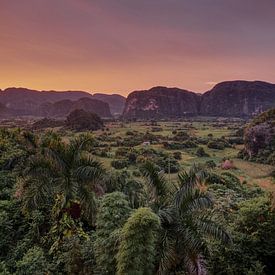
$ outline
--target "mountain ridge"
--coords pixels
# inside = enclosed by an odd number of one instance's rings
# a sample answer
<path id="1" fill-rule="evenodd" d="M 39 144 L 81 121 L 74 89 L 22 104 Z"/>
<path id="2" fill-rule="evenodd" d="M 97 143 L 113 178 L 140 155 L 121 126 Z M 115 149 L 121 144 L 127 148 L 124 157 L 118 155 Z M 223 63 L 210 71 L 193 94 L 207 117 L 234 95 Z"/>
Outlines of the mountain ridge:
<path id="1" fill-rule="evenodd" d="M 238 80 L 234 81 L 226 81 L 218 83 L 210 90 L 202 94 L 200 94 L 190 91 L 177 88 L 170 88 L 161 86 L 157 86 L 147 90 L 135 91 L 129 94 L 127 98 L 123 114 L 123 118 L 130 119 L 134 118 L 138 119 L 157 118 L 176 117 L 180 117 L 188 115 L 217 116 L 232 117 L 232 116 L 239 117 L 251 116 L 264 111 L 275 106 L 275 84 L 262 81 L 253 81 Z M 167 105 L 171 105 L 172 100 L 174 107 L 177 106 L 178 110 L 174 113 L 163 110 L 162 106 L 158 105 L 156 96 L 159 91 L 162 91 L 162 98 L 165 93 L 167 99 L 170 103 Z M 148 110 L 149 104 L 151 102 L 155 102 L 154 109 Z M 194 95 L 193 101 L 186 103 L 187 98 L 192 95 Z M 180 95 L 181 99 L 179 100 L 178 92 Z"/>
<path id="2" fill-rule="evenodd" d="M 71 90 L 67 91 L 54 91 L 34 90 L 26 88 L 19 87 L 19 88 L 14 87 L 10 87 L 0 91 L 0 103 L 10 110 L 14 115 L 37 115 L 37 110 L 40 105 L 47 103 L 54 103 L 59 101 L 66 100 L 76 101 L 82 98 L 87 98 L 95 100 L 99 103 L 102 102 L 108 104 L 108 108 L 110 108 L 112 115 L 121 114 L 123 110 L 125 98 L 119 95 L 115 95 L 101 94 L 99 99 L 97 94 L 94 95 L 84 91 L 75 91 Z M 106 113 L 110 112 L 105 110 L 105 114 Z"/>
<path id="3" fill-rule="evenodd" d="M 275 106 L 275 84 L 261 81 L 232 80 L 234 81 L 225 81 L 218 83 L 211 89 L 202 94 L 187 90 L 174 87 L 156 86 L 146 90 L 139 90 L 131 92 L 126 98 L 118 94 L 90 93 L 83 91 L 76 91 L 72 90 L 66 91 L 41 91 L 24 88 L 17 88 L 11 87 L 4 90 L 0 89 L 0 117 L 19 116 L 25 115 L 58 117 L 59 114 L 63 116 L 67 113 L 67 110 L 72 110 L 77 107 L 94 112 L 103 117 L 117 116 L 122 114 L 122 118 L 129 119 L 143 119 L 174 118 L 186 116 L 194 116 L 199 115 L 203 116 L 248 117 L 260 113 Z"/>

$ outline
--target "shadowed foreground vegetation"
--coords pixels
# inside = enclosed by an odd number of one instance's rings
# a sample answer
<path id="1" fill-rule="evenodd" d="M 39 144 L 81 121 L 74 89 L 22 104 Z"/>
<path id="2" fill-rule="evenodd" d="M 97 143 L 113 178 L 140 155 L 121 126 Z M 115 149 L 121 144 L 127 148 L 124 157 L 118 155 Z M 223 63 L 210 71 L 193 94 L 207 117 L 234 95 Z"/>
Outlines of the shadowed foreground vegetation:
<path id="1" fill-rule="evenodd" d="M 0 274 L 141 274 L 273 274 L 275 258 L 275 217 L 272 194 L 248 181 L 260 181 L 244 171 L 246 161 L 234 159 L 242 145 L 242 139 L 234 129 L 196 122 L 192 124 L 136 124 L 129 127 L 109 125 L 94 134 L 50 131 L 36 133 L 14 128 L 0 130 Z M 270 166 L 265 166 L 261 177 L 270 180 L 270 175 L 265 176 Z"/>

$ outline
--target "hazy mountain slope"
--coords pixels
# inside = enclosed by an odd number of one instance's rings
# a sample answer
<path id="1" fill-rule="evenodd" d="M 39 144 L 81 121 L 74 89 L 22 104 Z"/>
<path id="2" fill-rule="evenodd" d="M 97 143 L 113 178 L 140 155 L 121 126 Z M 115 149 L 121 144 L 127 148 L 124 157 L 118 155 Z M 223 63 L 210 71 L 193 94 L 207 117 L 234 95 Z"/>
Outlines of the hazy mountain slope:
<path id="1" fill-rule="evenodd" d="M 93 111 L 99 115 L 102 116 L 110 117 L 111 115 L 108 103 L 96 99 L 90 94 L 86 92 L 80 91 L 67 91 L 63 92 L 49 91 L 39 91 L 22 88 L 9 88 L 0 92 L 0 103 L 4 105 L 8 109 L 12 115 L 26 115 L 39 116 L 44 115 L 53 116 L 57 117 L 58 115 L 62 116 L 67 113 L 71 110 L 77 108 L 73 106 L 82 107 L 89 111 Z"/>
<path id="2" fill-rule="evenodd" d="M 268 83 L 259 81 L 229 81 L 227 82 L 222 82 L 218 84 L 211 90 L 202 95 L 202 99 L 200 113 L 204 115 L 219 116 L 250 116 L 253 114 L 262 112 L 270 108 L 275 106 L 275 84 Z"/>
<path id="3" fill-rule="evenodd" d="M 275 84 L 258 81 L 230 81 L 217 84 L 213 89 L 203 94 L 198 94 L 177 88 L 155 87 L 149 90 L 132 92 L 127 97 L 123 115 L 124 118 L 141 118 L 139 119 L 161 117 L 159 118 L 179 117 L 189 115 L 241 117 L 255 115 L 275 106 Z"/>
<path id="4" fill-rule="evenodd" d="M 199 97 L 194 93 L 176 88 L 154 87 L 149 90 L 132 92 L 127 98 L 125 107 L 123 115 L 126 118 L 160 118 L 179 117 L 185 114 L 193 115 L 197 115 L 198 111 Z"/>
<path id="5" fill-rule="evenodd" d="M 95 93 L 94 95 L 93 93 L 93 98 L 100 100 L 109 104 L 111 113 L 114 114 L 121 114 L 123 113 L 124 105 L 125 107 L 126 98 L 118 94 L 110 94 L 112 95 L 100 93 Z"/>

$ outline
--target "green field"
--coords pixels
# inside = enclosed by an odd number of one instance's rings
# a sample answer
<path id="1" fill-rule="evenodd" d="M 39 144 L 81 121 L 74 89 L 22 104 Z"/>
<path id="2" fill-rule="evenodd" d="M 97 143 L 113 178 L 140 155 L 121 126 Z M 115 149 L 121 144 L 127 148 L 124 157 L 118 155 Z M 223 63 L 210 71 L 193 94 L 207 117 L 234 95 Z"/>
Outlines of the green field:
<path id="1" fill-rule="evenodd" d="M 232 145 L 231 147 L 220 150 L 208 148 L 207 145 L 200 145 L 209 156 L 205 157 L 199 157 L 195 154 L 196 148 L 191 148 L 176 150 L 168 150 L 162 146 L 162 141 L 171 141 L 173 135 L 173 131 L 185 131 L 190 137 L 200 137 L 207 138 L 210 133 L 213 139 L 224 137 L 227 138 L 235 134 L 237 127 L 242 127 L 243 123 L 239 122 L 220 123 L 214 122 L 198 122 L 158 122 L 157 126 L 153 126 L 148 122 L 140 122 L 124 123 L 120 122 L 114 123 L 108 123 L 105 128 L 108 128 L 108 134 L 113 137 L 127 138 L 127 132 L 131 131 L 137 134 L 143 134 L 147 132 L 152 132 L 152 128 L 157 127 L 162 130 L 152 134 L 158 135 L 160 137 L 158 142 L 148 145 L 139 145 L 132 147 L 138 150 L 145 147 L 148 149 L 152 148 L 158 151 L 172 155 L 176 151 L 180 151 L 182 158 L 179 162 L 181 169 L 188 169 L 195 163 L 203 163 L 212 160 L 217 164 L 217 166 L 214 171 L 221 172 L 225 171 L 220 166 L 225 158 L 233 161 L 234 168 L 229 171 L 239 177 L 241 181 L 245 181 L 250 185 L 258 185 L 261 187 L 271 191 L 275 191 L 274 179 L 270 175 L 273 170 L 272 166 L 251 162 L 237 158 L 238 152 L 242 149 L 242 145 Z M 118 147 L 112 147 L 110 142 L 110 147 L 109 152 L 109 157 L 97 157 L 106 167 L 111 168 L 111 162 L 115 157 L 115 153 Z M 95 139 L 107 131 L 100 130 L 93 133 Z M 136 165 L 130 165 L 127 169 L 128 171 L 132 171 L 136 169 Z M 171 174 L 170 179 L 174 181 L 177 177 L 177 173 Z"/>

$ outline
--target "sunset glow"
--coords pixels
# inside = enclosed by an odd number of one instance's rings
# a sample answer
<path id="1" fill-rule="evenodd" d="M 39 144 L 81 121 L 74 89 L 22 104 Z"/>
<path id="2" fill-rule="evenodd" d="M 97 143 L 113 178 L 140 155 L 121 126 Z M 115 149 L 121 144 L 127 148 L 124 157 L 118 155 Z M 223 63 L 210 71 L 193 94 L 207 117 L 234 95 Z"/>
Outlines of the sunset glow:
<path id="1" fill-rule="evenodd" d="M 222 0 L 191 0 L 140 0 L 136 1 L 120 0 L 0 0 L 0 90 L 10 86 L 25 87 L 41 90 L 83 90 L 92 92 L 119 93 L 125 95 L 134 90 L 145 89 L 158 85 L 179 87 L 199 92 L 208 90 L 217 82 L 225 80 L 242 79 L 253 80 L 257 79 L 275 82 L 275 0 Z"/>

